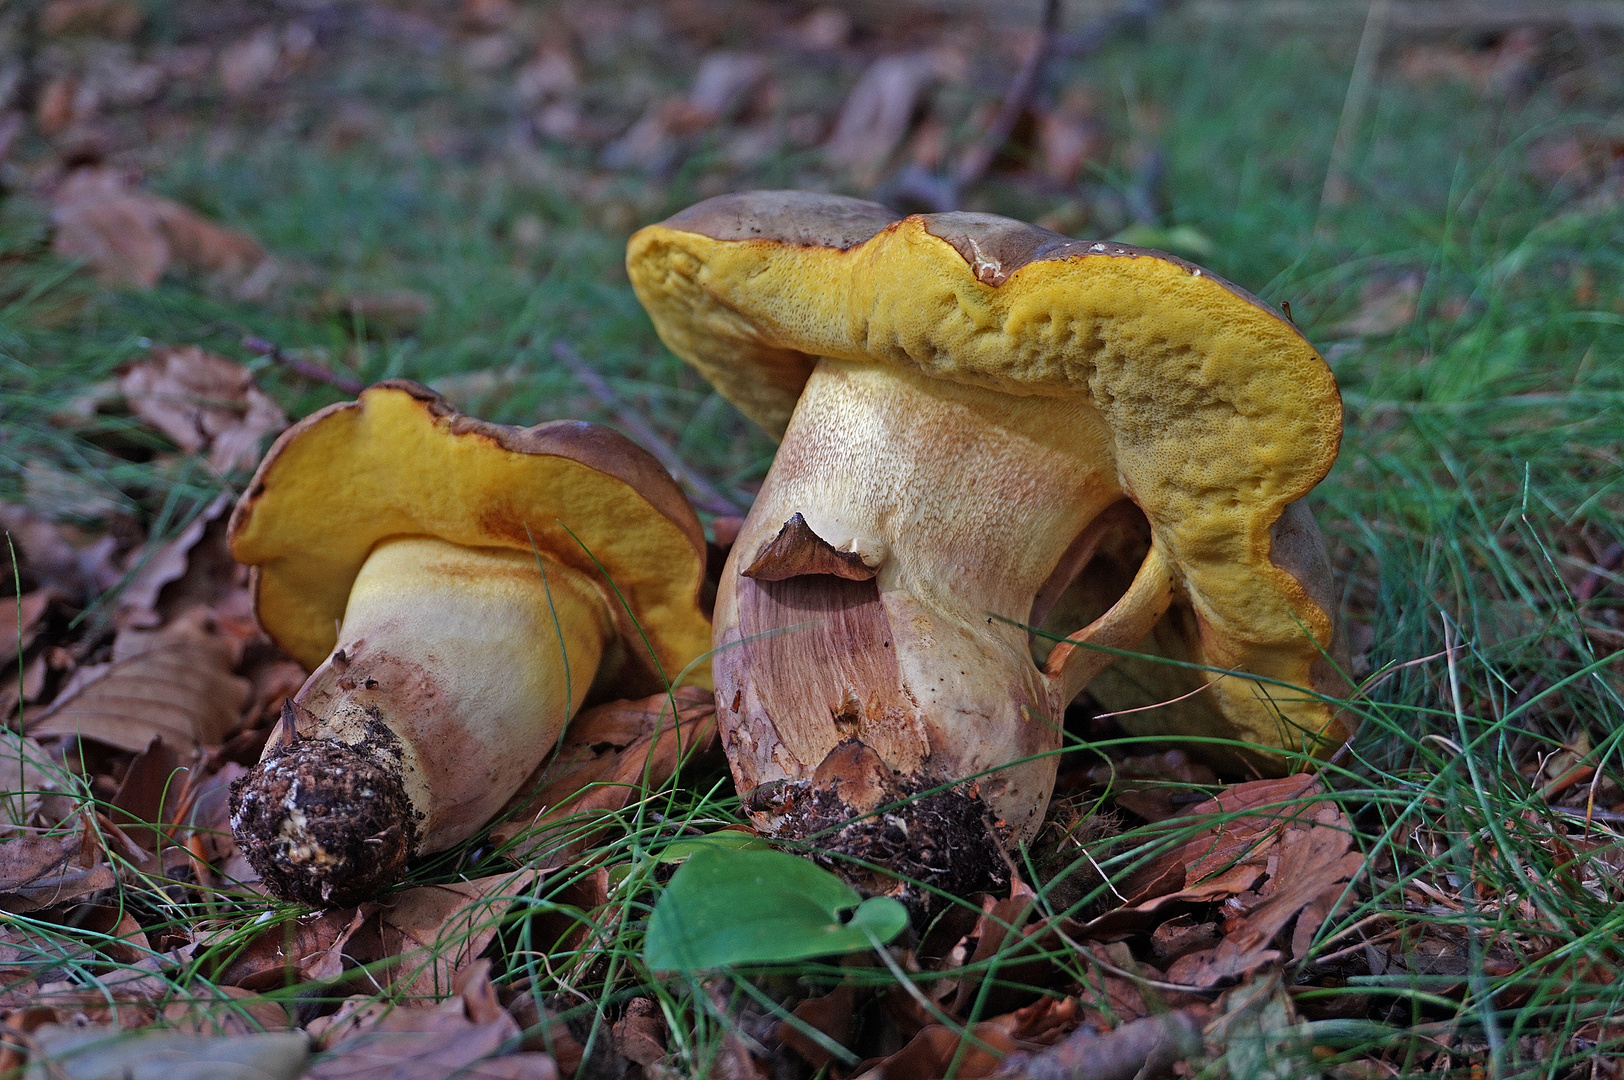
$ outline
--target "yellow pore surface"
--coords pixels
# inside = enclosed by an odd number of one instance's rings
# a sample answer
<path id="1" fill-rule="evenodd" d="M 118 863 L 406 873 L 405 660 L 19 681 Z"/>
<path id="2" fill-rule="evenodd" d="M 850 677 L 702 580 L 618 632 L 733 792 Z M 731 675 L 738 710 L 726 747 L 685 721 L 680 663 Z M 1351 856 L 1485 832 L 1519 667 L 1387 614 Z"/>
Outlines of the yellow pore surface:
<path id="1" fill-rule="evenodd" d="M 656 224 L 632 237 L 627 264 L 634 286 L 665 342 L 768 430 L 780 435 L 800 392 L 797 357 L 825 356 L 889 366 L 1023 396 L 1086 395 L 1105 420 L 1123 488 L 1135 498 L 1176 563 L 1182 583 L 1227 659 L 1260 674 L 1308 686 L 1307 667 L 1330 637 L 1333 623 L 1292 576 L 1269 562 L 1270 528 L 1286 504 L 1300 498 L 1328 472 L 1340 443 L 1341 404 L 1330 369 L 1300 334 L 1268 310 L 1194 268 L 1150 255 L 1084 254 L 1026 264 L 996 287 L 979 281 L 954 246 L 928 232 L 921 218 L 907 218 L 847 251 L 762 240 L 722 241 Z"/>
<path id="2" fill-rule="evenodd" d="M 379 387 L 363 392 L 359 401 L 330 407 L 290 430 L 268 456 L 239 513 L 231 547 L 238 561 L 259 567 L 258 614 L 266 630 L 305 667 L 316 668 L 333 648 L 353 582 L 374 546 L 386 538 L 425 536 L 472 548 L 531 549 L 590 578 L 610 613 L 625 599 L 670 679 L 709 648 L 710 627 L 697 601 L 704 565 L 686 534 L 625 482 L 565 456 L 516 452 L 477 432 L 454 433 L 424 402 L 398 389 Z M 708 685 L 708 669 L 690 679 Z"/>

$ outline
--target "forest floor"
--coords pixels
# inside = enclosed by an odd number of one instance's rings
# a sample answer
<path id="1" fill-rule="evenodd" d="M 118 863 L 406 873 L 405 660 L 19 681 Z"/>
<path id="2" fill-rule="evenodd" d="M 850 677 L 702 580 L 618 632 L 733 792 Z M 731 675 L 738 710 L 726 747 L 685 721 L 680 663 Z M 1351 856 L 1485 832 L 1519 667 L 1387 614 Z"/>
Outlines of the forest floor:
<path id="1" fill-rule="evenodd" d="M 950 189 L 1040 37 L 1034 8 L 749 0 L 401 0 L 24 0 L 0 12 L 0 594 L 16 613 L 15 659 L 1 675 L 0 1076 L 155 1075 L 207 1054 L 215 1076 L 400 1077 L 1114 1076 L 1617 1077 L 1624 1057 L 1624 149 L 1624 22 L 1604 4 L 1476 5 L 1425 1 L 1136 4 L 1067 7 L 1035 90 L 987 161 Z M 1006 892 L 950 904 L 930 927 L 818 959 L 673 972 L 650 969 L 649 916 L 702 833 L 754 848 L 701 694 L 605 706 L 581 718 L 540 784 L 616 782 L 615 797 L 538 823 L 529 804 L 471 842 L 414 864 L 408 882 L 373 904 L 315 913 L 265 897 L 230 834 L 225 802 L 306 673 L 256 626 L 244 573 L 224 549 L 225 519 L 270 437 L 294 420 L 386 377 L 422 381 L 467 412 L 499 423 L 640 418 L 668 444 L 709 527 L 749 506 L 774 445 L 658 342 L 622 264 L 628 235 L 706 196 L 757 188 L 800 188 L 1001 213 L 1072 235 L 1154 246 L 1202 264 L 1284 309 L 1335 370 L 1347 412 L 1339 463 L 1311 497 L 1339 576 L 1360 734 L 1313 774 L 1220 784 L 1200 750 L 1132 739 L 1085 700 L 1070 711 L 1056 800 Z M 722 923 L 790 899 L 720 887 L 682 901 Z M 673 709 L 690 756 L 670 754 Z"/>

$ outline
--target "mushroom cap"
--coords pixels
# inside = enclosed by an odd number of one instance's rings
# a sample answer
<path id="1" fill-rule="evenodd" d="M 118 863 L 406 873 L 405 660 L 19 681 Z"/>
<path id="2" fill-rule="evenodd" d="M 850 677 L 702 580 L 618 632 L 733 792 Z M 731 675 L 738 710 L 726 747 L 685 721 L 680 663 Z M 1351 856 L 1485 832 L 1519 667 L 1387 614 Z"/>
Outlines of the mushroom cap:
<path id="1" fill-rule="evenodd" d="M 492 424 L 463 415 L 431 390 L 409 380 L 387 380 L 362 391 L 358 400 L 325 407 L 286 430 L 267 453 L 230 520 L 230 546 L 238 561 L 256 567 L 256 614 L 274 640 L 309 669 L 317 668 L 332 651 L 355 577 L 376 545 L 387 537 L 430 536 L 468 547 L 534 550 L 597 581 L 629 655 L 660 691 L 659 674 L 674 681 L 688 663 L 709 649 L 710 625 L 700 599 L 706 559 L 702 527 L 679 487 L 651 455 L 609 428 L 584 422 L 558 421 L 525 428 Z M 708 685 L 708 666 L 699 666 L 687 681 Z"/>
<path id="2" fill-rule="evenodd" d="M 1256 297 L 1195 265 L 1159 252 L 1112 243 L 1079 241 L 1010 219 L 973 212 L 898 217 L 877 203 L 800 192 L 756 192 L 712 198 L 632 236 L 628 250 L 628 275 L 664 342 L 768 432 L 780 437 L 819 356 L 889 366 L 1018 396 L 1086 395 L 1110 429 L 1121 487 L 1145 512 L 1200 620 L 1210 662 L 1300 686 L 1314 686 L 1309 669 L 1332 639 L 1333 614 L 1294 573 L 1271 560 L 1271 531 L 1285 509 L 1326 476 L 1339 448 L 1342 424 L 1341 398 L 1328 365 L 1287 319 Z M 1233 703 L 1236 735 L 1282 746 L 1272 687 L 1223 688 Z M 1310 700 L 1301 704 L 1316 733 L 1330 721 L 1330 709 Z M 1332 738 L 1348 734 L 1333 722 Z"/>

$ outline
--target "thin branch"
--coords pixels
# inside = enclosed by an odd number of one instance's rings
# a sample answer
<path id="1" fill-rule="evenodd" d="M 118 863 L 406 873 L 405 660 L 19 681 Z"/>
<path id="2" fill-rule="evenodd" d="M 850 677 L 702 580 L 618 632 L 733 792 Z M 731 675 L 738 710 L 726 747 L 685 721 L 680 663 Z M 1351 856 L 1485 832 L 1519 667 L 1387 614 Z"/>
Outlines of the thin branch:
<path id="1" fill-rule="evenodd" d="M 680 455 L 642 416 L 619 399 L 601 375 L 587 363 L 573 347 L 563 340 L 555 340 L 550 351 L 599 402 L 611 411 L 622 427 L 657 458 L 667 471 L 690 489 L 695 504 L 698 508 L 720 516 L 743 516 L 745 508 L 725 495 L 706 478 L 685 461 Z"/>
<path id="2" fill-rule="evenodd" d="M 345 394 L 356 395 L 365 387 L 361 380 L 335 372 L 319 364 L 287 354 L 277 344 L 257 336 L 249 335 L 242 338 L 241 344 L 246 349 L 269 357 L 277 364 L 296 376 L 335 387 Z"/>

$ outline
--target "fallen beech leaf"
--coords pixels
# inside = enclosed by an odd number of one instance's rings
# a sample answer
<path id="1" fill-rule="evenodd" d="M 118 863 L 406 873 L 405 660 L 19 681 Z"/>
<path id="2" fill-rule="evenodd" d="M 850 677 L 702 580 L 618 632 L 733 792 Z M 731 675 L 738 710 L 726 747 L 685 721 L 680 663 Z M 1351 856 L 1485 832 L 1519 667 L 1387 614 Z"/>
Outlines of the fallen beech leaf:
<path id="1" fill-rule="evenodd" d="M 189 453 L 207 452 L 209 467 L 220 474 L 252 466 L 258 459 L 261 442 L 286 427 L 288 422 L 280 407 L 254 384 L 252 373 L 246 367 L 193 346 L 175 347 L 153 346 L 150 359 L 131 365 L 119 382 L 133 412 Z"/>
<path id="2" fill-rule="evenodd" d="M 111 535 L 89 536 L 72 526 L 60 523 L 27 506 L 0 503 L 0 529 L 9 533 L 20 557 L 26 581 L 31 579 L 36 588 L 56 590 L 77 601 L 87 602 L 116 585 L 123 576 L 123 568 L 118 564 L 119 541 Z M 10 564 L 8 558 L 0 561 L 0 573 L 10 580 Z"/>
<path id="3" fill-rule="evenodd" d="M 349 940 L 377 910 L 369 904 L 356 909 L 327 910 L 284 921 L 267 929 L 238 951 L 233 952 L 228 962 L 210 977 L 214 983 L 253 991 L 271 990 L 312 981 L 331 981 L 341 975 L 344 968 L 342 953 Z"/>
<path id="4" fill-rule="evenodd" d="M 1371 279 L 1361 289 L 1359 307 L 1353 314 L 1328 329 L 1326 333 L 1339 337 L 1377 337 L 1393 334 L 1411 323 L 1417 314 L 1418 300 L 1423 282 L 1420 273 L 1411 273 L 1395 279 Z"/>
<path id="5" fill-rule="evenodd" d="M 940 58 L 929 51 L 879 58 L 864 72 L 843 103 L 831 135 L 825 146 L 825 154 L 834 164 L 866 172 L 880 169 L 901 143 L 912 123 L 919 100 L 939 76 L 942 65 Z"/>
<path id="6" fill-rule="evenodd" d="M 194 617 L 179 620 L 151 635 L 123 631 L 115 643 L 115 661 L 90 674 L 28 728 L 33 737 L 85 738 L 138 754 L 159 737 L 185 757 L 199 745 L 218 743 L 236 723 L 252 692 L 248 681 L 231 674 L 237 660 L 233 643 L 215 632 L 201 609 L 194 609 Z M 120 655 L 119 645 L 130 641 L 126 655 Z"/>
<path id="7" fill-rule="evenodd" d="M 47 35 L 76 34 L 92 34 L 119 39 L 131 38 L 139 29 L 144 21 L 144 13 L 140 5 L 132 0 L 50 0 L 39 12 L 39 27 Z"/>
<path id="8" fill-rule="evenodd" d="M 451 993 L 458 973 L 473 963 L 495 936 L 507 908 L 541 877 L 537 870 L 524 871 L 443 885 L 422 886 L 394 894 L 376 919 L 367 944 L 356 946 L 371 960 L 388 960 L 388 979 L 406 995 L 439 1000 Z"/>
<path id="9" fill-rule="evenodd" d="M 843 1046 L 849 1044 L 854 1033 L 853 1025 L 860 988 L 851 983 L 843 983 L 827 994 L 803 1000 L 792 1011 L 792 1015 L 798 1020 Z M 780 1022 L 777 1029 L 778 1038 L 815 1068 L 822 1068 L 836 1060 L 832 1053 L 791 1023 Z"/>
<path id="10" fill-rule="evenodd" d="M 65 779 L 62 770 L 34 739 L 9 729 L 0 729 L 0 837 L 18 827 L 37 824 L 36 817 L 43 795 L 60 787 L 59 781 Z"/>
<path id="11" fill-rule="evenodd" d="M 900 1050 L 883 1059 L 866 1061 L 858 1066 L 853 1080 L 934 1080 L 947 1075 L 950 1064 L 957 1060 L 957 1067 L 952 1074 L 964 1080 L 975 1080 L 994 1075 L 1004 1057 L 1016 1049 L 1015 1041 L 993 1023 L 985 1022 L 973 1025 L 970 1030 L 975 1040 L 960 1053 L 960 1036 L 941 1024 L 928 1025 Z"/>
<path id="12" fill-rule="evenodd" d="M 1166 824 L 1188 828 L 1206 818 L 1218 819 L 1183 844 L 1168 851 L 1133 875 L 1123 890 L 1129 901 L 1125 908 L 1104 914 L 1087 925 L 1091 935 L 1134 921 L 1128 913 L 1147 914 L 1175 901 L 1203 902 L 1233 896 L 1248 889 L 1264 875 L 1266 855 L 1285 823 L 1307 812 L 1298 800 L 1318 787 L 1315 778 L 1305 773 L 1286 777 L 1235 784 Z"/>
<path id="13" fill-rule="evenodd" d="M 226 592 L 237 586 L 246 594 L 246 572 L 232 560 L 225 542 L 225 523 L 234 500 L 224 494 L 213 501 L 180 532 L 141 559 L 134 577 L 119 593 L 113 617 L 116 627 L 158 627 L 189 606 L 218 602 Z"/>
<path id="14" fill-rule="evenodd" d="M 130 187 L 118 170 L 100 166 L 75 169 L 63 180 L 52 197 L 53 251 L 67 258 L 85 258 L 105 283 L 150 288 L 155 285 L 172 261 L 200 270 L 238 276 L 246 275 L 267 261 L 265 252 L 251 237 L 211 222 L 179 203 Z"/>
<path id="15" fill-rule="evenodd" d="M 706 691 L 684 686 L 672 693 L 634 701 L 609 702 L 574 717 L 556 754 L 533 774 L 499 815 L 504 820 L 491 831 L 492 842 L 508 846 L 503 854 L 521 865 L 545 864 L 584 850 L 612 821 L 612 815 L 643 794 L 657 790 L 675 773 L 679 763 L 709 752 L 715 746 L 714 697 Z M 678 710 L 674 724 L 671 715 L 673 697 Z"/>
<path id="16" fill-rule="evenodd" d="M 297 1080 L 308 1057 L 307 1040 L 302 1033 L 249 1034 L 215 1038 L 182 1032 L 146 1032 L 133 1035 L 116 1029 L 45 1026 L 32 1035 L 49 1068 L 41 1061 L 38 1076 L 62 1080 Z"/>
<path id="17" fill-rule="evenodd" d="M 493 1057 L 506 1045 L 517 1042 L 521 1030 L 511 1016 L 500 1008 L 488 978 L 488 962 L 471 969 L 459 995 L 434 1008 L 399 1008 L 365 1030 L 336 1043 L 328 1055 L 303 1075 L 306 1080 L 442 1080 L 453 1075 L 461 1080 L 557 1080 L 558 1070 L 550 1056 L 532 1051 Z"/>
<path id="18" fill-rule="evenodd" d="M 1271 874 L 1269 895 L 1227 931 L 1225 938 L 1211 949 L 1185 955 L 1172 965 L 1167 974 L 1170 981 L 1207 988 L 1256 969 L 1282 956 L 1272 945 L 1277 934 L 1305 908 L 1316 907 L 1322 921 L 1347 881 L 1362 867 L 1363 856 L 1351 850 L 1351 827 L 1337 806 L 1326 801 L 1316 804 L 1309 822 L 1286 830 L 1279 844 L 1278 862 Z M 1293 938 L 1293 948 L 1305 953 L 1318 926 L 1317 922 L 1302 928 Z"/>
<path id="19" fill-rule="evenodd" d="M 30 912 L 82 897 L 112 887 L 116 882 L 114 874 L 94 850 L 86 850 L 82 831 L 64 835 L 26 835 L 0 844 L 0 910 L 16 913 Z"/>
<path id="20" fill-rule="evenodd" d="M 630 1001 L 622 1018 L 614 1024 L 612 1031 L 616 1053 L 642 1066 L 650 1066 L 667 1054 L 665 1022 L 657 1004 L 652 998 L 640 997 Z"/>

